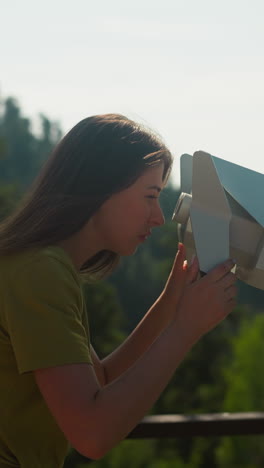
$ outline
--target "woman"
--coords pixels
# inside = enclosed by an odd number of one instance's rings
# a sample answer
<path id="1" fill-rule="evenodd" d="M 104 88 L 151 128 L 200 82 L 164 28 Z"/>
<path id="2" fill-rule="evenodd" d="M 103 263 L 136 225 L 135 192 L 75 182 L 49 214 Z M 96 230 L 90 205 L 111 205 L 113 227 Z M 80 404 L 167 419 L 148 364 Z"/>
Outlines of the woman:
<path id="1" fill-rule="evenodd" d="M 103 456 L 132 430 L 154 403 L 169 381 L 181 361 L 197 340 L 230 313 L 235 304 L 235 276 L 231 273 L 234 263 L 229 260 L 198 281 L 197 259 L 189 267 L 186 262 L 184 246 L 180 244 L 174 264 L 163 292 L 133 332 L 118 349 L 101 361 L 90 343 L 89 330 L 81 286 L 82 277 L 96 278 L 104 276 L 115 267 L 120 256 L 133 254 L 140 243 L 145 241 L 154 227 L 162 225 L 164 221 L 158 198 L 168 178 L 172 162 L 170 152 L 158 138 L 132 121 L 121 115 L 110 114 L 87 118 L 75 126 L 56 147 L 27 196 L 14 214 L 1 225 L 0 234 L 0 376 L 0 467 L 46 468 L 61 467 L 70 444 L 87 457 L 97 459 Z"/>

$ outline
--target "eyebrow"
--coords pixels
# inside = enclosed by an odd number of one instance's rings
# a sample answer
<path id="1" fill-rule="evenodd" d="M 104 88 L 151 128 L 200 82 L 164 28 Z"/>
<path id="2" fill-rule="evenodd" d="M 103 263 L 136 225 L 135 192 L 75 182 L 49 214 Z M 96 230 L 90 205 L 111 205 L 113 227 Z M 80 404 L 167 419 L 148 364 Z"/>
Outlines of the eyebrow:
<path id="1" fill-rule="evenodd" d="M 161 192 L 161 188 L 160 187 L 156 185 L 151 185 L 153 186 L 148 186 L 147 189 L 153 189 L 159 191 L 157 192 Z"/>

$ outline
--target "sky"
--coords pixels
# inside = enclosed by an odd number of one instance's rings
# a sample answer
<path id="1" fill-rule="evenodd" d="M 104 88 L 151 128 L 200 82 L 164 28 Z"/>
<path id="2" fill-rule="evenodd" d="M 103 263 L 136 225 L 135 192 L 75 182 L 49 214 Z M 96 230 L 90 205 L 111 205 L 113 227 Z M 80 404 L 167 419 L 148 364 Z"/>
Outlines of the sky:
<path id="1" fill-rule="evenodd" d="M 197 150 L 203 150 L 228 161 L 264 173 L 264 0 L 103 0 L 47 0 L 40 2 L 33 0 L 0 0 L 0 97 L 5 98 L 11 96 L 17 98 L 23 114 L 36 122 L 39 113 L 44 113 L 50 120 L 59 121 L 64 134 L 83 117 L 101 113 L 118 112 L 147 125 L 162 136 L 175 158 L 172 179 L 177 186 L 180 180 L 179 174 L 180 156 L 184 153 L 192 154 Z"/>

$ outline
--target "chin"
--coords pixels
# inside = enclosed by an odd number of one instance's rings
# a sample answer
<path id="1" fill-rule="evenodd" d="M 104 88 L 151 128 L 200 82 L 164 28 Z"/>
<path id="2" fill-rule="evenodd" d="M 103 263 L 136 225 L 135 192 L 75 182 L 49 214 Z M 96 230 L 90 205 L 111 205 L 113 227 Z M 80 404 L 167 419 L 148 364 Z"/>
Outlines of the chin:
<path id="1" fill-rule="evenodd" d="M 121 251 L 120 249 L 119 252 L 117 252 L 118 255 L 123 256 L 130 256 L 136 253 L 138 246 L 135 247 L 131 248 L 133 247 L 124 249 Z"/>

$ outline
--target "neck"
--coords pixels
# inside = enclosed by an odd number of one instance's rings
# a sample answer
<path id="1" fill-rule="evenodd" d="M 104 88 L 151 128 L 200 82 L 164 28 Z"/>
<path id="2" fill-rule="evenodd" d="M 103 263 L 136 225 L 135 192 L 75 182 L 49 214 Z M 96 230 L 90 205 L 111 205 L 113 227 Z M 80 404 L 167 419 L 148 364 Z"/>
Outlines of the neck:
<path id="1" fill-rule="evenodd" d="M 63 248 L 70 257 L 76 269 L 80 270 L 83 264 L 90 258 L 100 251 L 104 249 L 99 237 L 94 230 L 91 222 L 88 222 L 82 229 L 68 238 L 56 244 L 62 248 Z"/>

